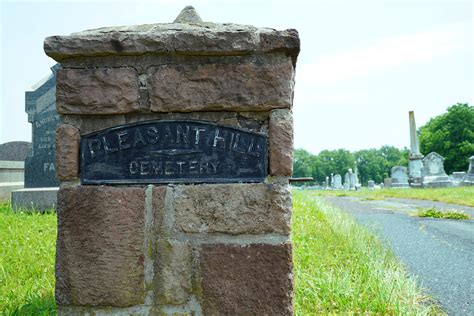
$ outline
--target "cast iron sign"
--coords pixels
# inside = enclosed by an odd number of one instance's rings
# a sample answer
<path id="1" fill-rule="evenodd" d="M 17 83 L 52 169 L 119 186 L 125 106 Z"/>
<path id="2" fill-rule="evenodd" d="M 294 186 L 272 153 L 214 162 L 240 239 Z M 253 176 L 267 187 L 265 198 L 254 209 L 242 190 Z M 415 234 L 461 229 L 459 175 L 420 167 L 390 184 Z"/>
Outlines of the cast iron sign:
<path id="1" fill-rule="evenodd" d="M 83 136 L 81 140 L 81 180 L 82 184 L 131 183 L 196 183 L 243 182 L 261 182 L 267 174 L 267 140 L 265 135 L 201 121 L 147 121 L 134 124 L 118 126 Z"/>

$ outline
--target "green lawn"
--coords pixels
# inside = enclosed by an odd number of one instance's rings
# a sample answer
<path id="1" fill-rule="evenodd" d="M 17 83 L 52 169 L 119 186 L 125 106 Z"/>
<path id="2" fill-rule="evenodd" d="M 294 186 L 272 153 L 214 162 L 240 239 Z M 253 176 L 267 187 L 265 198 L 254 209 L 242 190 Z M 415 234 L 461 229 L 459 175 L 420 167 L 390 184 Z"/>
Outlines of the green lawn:
<path id="1" fill-rule="evenodd" d="M 436 201 L 456 204 L 474 207 L 474 186 L 470 186 L 466 187 L 442 188 L 405 189 L 389 189 L 369 190 L 365 188 L 358 191 L 333 191 L 329 190 L 325 191 L 322 190 L 316 191 L 318 195 L 351 196 L 365 197 L 372 199 L 381 199 L 389 197 L 400 198 L 416 199 Z"/>
<path id="2" fill-rule="evenodd" d="M 56 235 L 56 215 L 52 213 L 43 214 L 27 213 L 13 213 L 9 204 L 3 203 L 0 206 L 0 314 L 11 315 L 49 315 L 56 314 L 53 292 L 54 284 L 54 259 Z"/>
<path id="3" fill-rule="evenodd" d="M 391 253 L 371 234 L 353 221 L 349 216 L 338 210 L 326 205 L 311 192 L 300 192 L 295 190 L 292 239 L 294 243 L 295 307 L 295 315 L 308 315 L 346 312 L 384 314 L 439 314 L 440 310 L 435 306 L 431 305 L 429 300 L 410 278 Z M 56 217 L 54 213 L 41 214 L 13 213 L 8 204 L 0 204 L 0 310 L 6 315 L 48 315 L 55 314 L 54 293 L 54 260 L 56 229 Z"/>

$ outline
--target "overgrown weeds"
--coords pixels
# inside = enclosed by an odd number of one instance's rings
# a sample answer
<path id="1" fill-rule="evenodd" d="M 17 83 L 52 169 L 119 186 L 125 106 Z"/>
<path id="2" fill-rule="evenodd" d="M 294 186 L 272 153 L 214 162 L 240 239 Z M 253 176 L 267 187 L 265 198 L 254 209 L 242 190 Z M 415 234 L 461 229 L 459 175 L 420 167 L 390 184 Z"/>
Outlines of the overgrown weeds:
<path id="1" fill-rule="evenodd" d="M 409 275 L 393 254 L 370 232 L 356 223 L 350 216 L 327 204 L 321 199 L 307 192 L 294 190 L 293 226 L 292 239 L 294 243 L 295 283 L 295 311 L 297 315 L 309 315 L 335 313 L 344 313 L 392 315 L 419 315 L 442 314 L 441 310 L 425 293 Z"/>
<path id="2" fill-rule="evenodd" d="M 443 219 L 464 220 L 469 220 L 472 218 L 467 214 L 463 213 L 456 210 L 450 210 L 442 211 L 438 209 L 434 208 L 419 208 L 416 214 L 415 215 L 419 217 L 423 217 L 438 218 Z"/>

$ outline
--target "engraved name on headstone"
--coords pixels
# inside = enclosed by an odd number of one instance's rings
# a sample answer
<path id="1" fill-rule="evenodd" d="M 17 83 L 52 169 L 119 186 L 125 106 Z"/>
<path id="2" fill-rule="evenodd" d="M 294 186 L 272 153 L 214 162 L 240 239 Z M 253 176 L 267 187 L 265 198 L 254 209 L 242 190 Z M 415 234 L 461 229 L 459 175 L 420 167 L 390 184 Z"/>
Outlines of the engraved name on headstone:
<path id="1" fill-rule="evenodd" d="M 81 140 L 81 180 L 83 184 L 118 183 L 189 183 L 246 182 L 254 182 L 261 181 L 267 176 L 267 143 L 265 135 L 200 121 L 147 121 L 139 123 L 120 126 L 83 136 Z"/>
<path id="2" fill-rule="evenodd" d="M 59 186 L 59 182 L 56 177 L 55 160 L 55 131 L 59 121 L 59 117 L 56 111 L 56 81 L 55 74 L 59 65 L 57 64 L 51 68 L 53 74 L 39 82 L 29 91 L 25 92 L 25 110 L 28 115 L 28 120 L 32 125 L 32 147 L 25 161 L 25 188 L 50 187 L 55 187 Z"/>

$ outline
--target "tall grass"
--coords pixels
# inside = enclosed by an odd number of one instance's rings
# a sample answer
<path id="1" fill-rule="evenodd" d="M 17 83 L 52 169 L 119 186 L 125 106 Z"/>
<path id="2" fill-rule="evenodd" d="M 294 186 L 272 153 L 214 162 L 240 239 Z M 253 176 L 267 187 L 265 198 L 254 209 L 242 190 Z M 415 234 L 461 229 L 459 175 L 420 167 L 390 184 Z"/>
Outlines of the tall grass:
<path id="1" fill-rule="evenodd" d="M 300 315 L 309 315 L 331 313 L 419 314 L 440 313 L 436 306 L 429 305 L 429 300 L 409 277 L 391 253 L 385 249 L 374 237 L 341 212 L 324 204 L 306 192 L 294 192 L 294 209 L 292 238 L 294 242 L 295 280 L 295 314 Z M 55 315 L 54 290 L 54 259 L 56 232 L 56 217 L 54 213 L 43 214 L 13 213 L 8 204 L 0 204 L 0 315 Z"/>
<path id="2" fill-rule="evenodd" d="M 56 311 L 53 294 L 54 282 L 54 259 L 56 235 L 56 215 L 52 213 L 41 214 L 35 213 L 16 213 L 12 212 L 10 205 L 3 202 L 0 206 L 0 315 L 55 315 Z"/>
<path id="3" fill-rule="evenodd" d="M 359 191 L 317 191 L 319 195 L 350 196 L 367 197 L 375 199 L 381 199 L 387 197 L 417 199 L 444 202 L 474 207 L 474 186 L 469 186 L 467 187 L 439 188 L 407 189 L 387 189 L 373 190 L 363 189 Z"/>
<path id="4" fill-rule="evenodd" d="M 292 239 L 294 243 L 295 283 L 295 311 L 297 315 L 310 315 L 332 313 L 411 314 L 416 315 L 439 314 L 443 312 L 434 304 L 430 300 L 410 277 L 391 252 L 384 247 L 374 236 L 341 211 L 326 204 L 320 199 L 309 193 L 294 190 L 294 198 Z"/>

